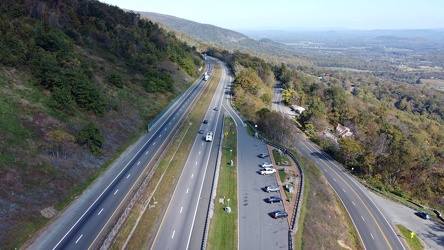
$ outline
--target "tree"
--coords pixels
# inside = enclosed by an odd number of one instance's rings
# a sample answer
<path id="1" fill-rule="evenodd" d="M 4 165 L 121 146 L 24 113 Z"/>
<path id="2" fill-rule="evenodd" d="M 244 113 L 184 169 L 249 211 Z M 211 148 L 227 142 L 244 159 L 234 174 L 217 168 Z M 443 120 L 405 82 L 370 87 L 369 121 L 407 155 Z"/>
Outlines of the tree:
<path id="1" fill-rule="evenodd" d="M 102 146 L 104 142 L 105 138 L 102 134 L 101 129 L 96 125 L 91 122 L 84 126 L 76 137 L 76 140 L 79 144 L 84 145 L 89 149 L 92 154 L 98 155 L 102 155 L 104 153 L 101 149 Z"/>
<path id="2" fill-rule="evenodd" d="M 348 166 L 353 166 L 357 165 L 357 160 L 363 150 L 360 144 L 358 143 L 354 140 L 350 138 L 343 138 L 338 141 L 340 146 L 342 159 L 343 159 L 344 164 Z"/>

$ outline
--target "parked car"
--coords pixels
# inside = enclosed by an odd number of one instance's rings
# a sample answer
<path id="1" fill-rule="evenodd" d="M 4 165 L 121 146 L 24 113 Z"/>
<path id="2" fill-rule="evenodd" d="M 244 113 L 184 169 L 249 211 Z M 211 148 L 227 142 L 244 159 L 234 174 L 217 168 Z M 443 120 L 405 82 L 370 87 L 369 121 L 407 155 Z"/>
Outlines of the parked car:
<path id="1" fill-rule="evenodd" d="M 283 201 L 282 200 L 280 197 L 275 196 L 271 196 L 267 198 L 267 202 L 272 203 L 270 204 L 277 202 L 279 203 Z"/>
<path id="2" fill-rule="evenodd" d="M 271 192 L 278 192 L 279 190 L 279 186 L 277 185 L 266 185 L 268 186 L 264 186 L 266 187 L 264 188 L 266 192 L 270 193 Z"/>
<path id="3" fill-rule="evenodd" d="M 199 134 L 203 134 L 204 132 L 205 131 L 201 129 L 200 131 L 199 129 Z"/>
<path id="4" fill-rule="evenodd" d="M 272 163 L 268 162 L 264 162 L 259 165 L 263 168 L 273 168 L 273 167 Z"/>
<path id="5" fill-rule="evenodd" d="M 260 153 L 258 156 L 258 157 L 263 158 L 267 157 L 270 155 L 267 153 Z"/>
<path id="6" fill-rule="evenodd" d="M 260 173 L 262 175 L 267 175 L 276 173 L 276 169 L 272 168 L 265 168 L 261 170 Z"/>
<path id="7" fill-rule="evenodd" d="M 286 212 L 282 210 L 277 210 L 273 212 L 272 211 L 272 216 L 275 218 L 284 218 L 288 217 L 288 216 L 287 212 Z"/>
<path id="8" fill-rule="evenodd" d="M 208 122 L 208 120 L 204 120 L 203 123 L 203 124 L 207 124 Z"/>
<path id="9" fill-rule="evenodd" d="M 428 213 L 424 211 L 420 211 L 416 213 L 416 215 L 422 218 L 427 220 L 431 218 L 430 217 L 429 213 Z"/>

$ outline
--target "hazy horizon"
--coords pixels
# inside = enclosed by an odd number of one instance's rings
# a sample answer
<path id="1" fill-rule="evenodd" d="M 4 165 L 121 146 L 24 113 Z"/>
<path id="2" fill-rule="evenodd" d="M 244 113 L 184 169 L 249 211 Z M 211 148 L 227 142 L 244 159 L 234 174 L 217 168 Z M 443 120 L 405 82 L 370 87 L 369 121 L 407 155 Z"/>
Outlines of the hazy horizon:
<path id="1" fill-rule="evenodd" d="M 201 23 L 214 25 L 223 28 L 234 30 L 302 30 L 335 29 L 365 30 L 386 29 L 444 29 L 444 18 L 441 13 L 444 8 L 444 0 L 427 0 L 423 1 L 411 0 L 364 0 L 360 1 L 344 0 L 329 1 L 325 0 L 316 0 L 299 2 L 292 0 L 282 0 L 278 2 L 268 1 L 257 1 L 248 0 L 242 1 L 228 0 L 221 2 L 217 2 L 193 0 L 185 1 L 173 0 L 157 1 L 135 0 L 130 1 L 116 0 L 100 0 L 102 2 L 122 8 L 140 12 L 153 12 L 177 17 Z"/>

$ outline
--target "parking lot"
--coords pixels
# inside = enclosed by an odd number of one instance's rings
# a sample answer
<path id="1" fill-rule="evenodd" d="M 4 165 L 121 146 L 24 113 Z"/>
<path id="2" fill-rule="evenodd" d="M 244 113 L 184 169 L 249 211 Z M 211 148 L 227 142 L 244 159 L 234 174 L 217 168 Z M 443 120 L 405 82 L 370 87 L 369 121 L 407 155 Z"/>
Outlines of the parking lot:
<path id="1" fill-rule="evenodd" d="M 267 193 L 262 189 L 267 185 L 277 185 L 277 174 L 265 175 L 259 175 L 261 168 L 260 164 L 265 161 L 272 161 L 271 157 L 261 158 L 258 157 L 259 153 L 268 152 L 267 145 L 256 138 L 250 137 L 245 137 L 239 141 L 238 178 L 239 224 L 239 249 L 288 249 L 288 232 L 289 226 L 288 219 L 284 218 L 273 219 L 272 212 L 278 210 L 284 210 L 284 203 L 270 203 L 266 200 L 271 196 L 277 196 L 281 197 L 280 192 Z"/>

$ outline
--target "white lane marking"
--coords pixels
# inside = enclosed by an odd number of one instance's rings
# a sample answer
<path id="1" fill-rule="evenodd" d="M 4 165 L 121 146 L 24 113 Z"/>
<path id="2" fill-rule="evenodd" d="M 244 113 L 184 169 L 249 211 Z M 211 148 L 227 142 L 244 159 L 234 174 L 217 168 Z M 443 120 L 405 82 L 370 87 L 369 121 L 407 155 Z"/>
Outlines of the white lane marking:
<path id="1" fill-rule="evenodd" d="M 193 178 L 194 174 L 193 175 L 192 173 L 191 178 Z"/>
<path id="2" fill-rule="evenodd" d="M 137 164 L 138 166 L 140 164 L 140 160 Z"/>
<path id="3" fill-rule="evenodd" d="M 186 193 L 188 193 L 189 189 L 190 188 L 187 188 Z"/>
<path id="4" fill-rule="evenodd" d="M 148 151 L 144 154 L 148 154 L 149 151 Z"/>
<path id="5" fill-rule="evenodd" d="M 364 221 L 366 220 L 362 217 L 364 216 L 361 216 L 362 220 Z"/>
<path id="6" fill-rule="evenodd" d="M 197 165 L 199 163 L 197 162 L 194 164 Z"/>
<path id="7" fill-rule="evenodd" d="M 75 241 L 76 245 L 83 236 L 83 234 Z"/>
<path id="8" fill-rule="evenodd" d="M 129 178 L 131 174 L 127 174 L 129 175 L 126 177 L 128 179 Z"/>
<path id="9" fill-rule="evenodd" d="M 156 142 L 154 142 L 153 144 L 154 146 Z"/>
<path id="10" fill-rule="evenodd" d="M 182 213 L 183 207 L 181 207 L 180 212 L 181 213 Z"/>
<path id="11" fill-rule="evenodd" d="M 370 232 L 371 237 L 374 239 L 374 237 Z"/>
<path id="12" fill-rule="evenodd" d="M 355 206 L 356 206 L 354 202 L 352 200 L 352 204 Z"/>
<path id="13" fill-rule="evenodd" d="M 174 238 L 175 230 L 174 230 L 171 238 Z"/>
<path id="14" fill-rule="evenodd" d="M 204 145 L 203 141 L 202 144 L 203 145 Z"/>
<path id="15" fill-rule="evenodd" d="M 159 135 L 159 139 L 161 136 L 163 135 Z"/>
<path id="16" fill-rule="evenodd" d="M 336 179 L 334 178 L 333 179 L 336 183 Z"/>
<path id="17" fill-rule="evenodd" d="M 103 210 L 103 208 L 102 208 L 97 215 L 100 215 Z"/>
<path id="18" fill-rule="evenodd" d="M 343 189 L 343 192 L 346 193 L 345 189 Z"/>
<path id="19" fill-rule="evenodd" d="M 120 190 L 117 189 L 114 194 L 114 195 Z"/>
<path id="20" fill-rule="evenodd" d="M 171 122 L 168 124 L 171 125 Z"/>

